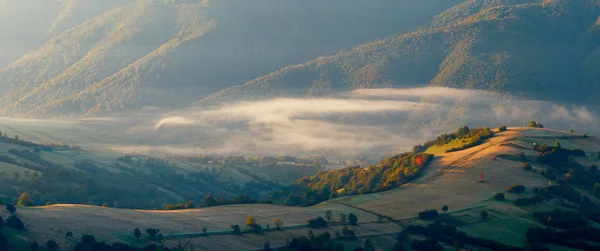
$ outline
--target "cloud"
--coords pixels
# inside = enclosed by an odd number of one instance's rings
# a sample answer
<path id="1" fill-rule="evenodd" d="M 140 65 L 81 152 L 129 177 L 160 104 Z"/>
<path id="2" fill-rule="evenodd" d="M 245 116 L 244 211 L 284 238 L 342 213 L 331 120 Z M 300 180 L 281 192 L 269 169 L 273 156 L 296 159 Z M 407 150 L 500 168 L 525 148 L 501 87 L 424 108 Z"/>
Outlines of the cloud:
<path id="1" fill-rule="evenodd" d="M 544 101 L 520 99 L 509 94 L 476 90 L 464 90 L 438 87 L 428 88 L 384 89 L 365 89 L 342 93 L 326 98 L 281 98 L 225 104 L 221 106 L 204 109 L 196 107 L 164 114 L 146 129 L 156 136 L 157 144 L 168 142 L 173 144 L 180 143 L 180 146 L 153 146 L 151 150 L 184 153 L 201 151 L 206 153 L 235 154 L 239 153 L 273 155 L 335 154 L 339 156 L 350 156 L 368 152 L 386 155 L 403 151 L 432 138 L 443 132 L 451 132 L 461 125 L 477 126 L 505 124 L 511 126 L 525 125 L 531 119 L 543 122 L 547 126 L 559 129 L 582 128 L 586 130 L 597 123 L 595 113 L 587 107 L 570 108 Z"/>
<path id="2" fill-rule="evenodd" d="M 154 130 L 157 130 L 164 126 L 173 126 L 171 125 L 180 126 L 185 126 L 194 125 L 195 121 L 192 119 L 180 116 L 171 116 L 173 117 L 169 117 L 162 119 L 155 125 Z"/>
<path id="3" fill-rule="evenodd" d="M 479 90 L 467 90 L 443 87 L 429 87 L 425 88 L 408 88 L 404 89 L 392 88 L 368 89 L 363 89 L 355 90 L 349 93 L 350 96 L 369 97 L 394 98 L 440 98 L 452 100 L 470 98 L 484 98 L 488 96 L 492 96 L 497 94 L 491 92 Z"/>

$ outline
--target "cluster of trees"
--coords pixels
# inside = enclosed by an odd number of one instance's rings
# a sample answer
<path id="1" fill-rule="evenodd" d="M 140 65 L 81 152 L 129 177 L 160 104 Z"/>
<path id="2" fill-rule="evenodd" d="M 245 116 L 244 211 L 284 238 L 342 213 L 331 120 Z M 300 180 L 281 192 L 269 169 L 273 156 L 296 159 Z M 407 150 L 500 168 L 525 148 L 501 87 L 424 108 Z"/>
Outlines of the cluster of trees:
<path id="1" fill-rule="evenodd" d="M 327 231 L 317 234 L 315 234 L 312 230 L 308 230 L 307 235 L 291 239 L 288 244 L 285 250 L 316 251 L 341 251 L 345 250 L 344 245 L 335 242 L 334 240 L 344 241 L 345 240 L 355 240 L 356 236 L 353 230 L 351 230 L 347 227 L 344 227 L 340 233 L 340 231 L 336 231 L 333 236 Z M 371 240 L 367 239 L 362 247 L 357 247 L 353 250 L 375 251 L 375 249 Z M 268 248 L 263 249 L 265 250 L 270 250 L 270 243 Z M 266 243 L 264 247 L 268 247 Z"/>
<path id="2" fill-rule="evenodd" d="M 536 219 L 542 223 L 552 227 L 556 227 L 566 229 L 574 229 L 582 227 L 587 225 L 588 218 L 584 215 L 576 211 L 569 211 L 557 209 L 547 212 L 534 212 L 533 215 Z"/>
<path id="3" fill-rule="evenodd" d="M 300 179 L 294 184 L 283 188 L 273 194 L 271 198 L 276 202 L 291 206 L 309 206 L 335 197 L 370 193 L 383 191 L 395 188 L 413 179 L 428 162 L 433 159 L 433 155 L 422 153 L 404 153 L 383 160 L 379 165 L 373 165 L 363 168 L 358 166 L 345 168 L 336 170 L 327 170 L 319 171 L 317 174 Z"/>
<path id="4" fill-rule="evenodd" d="M 421 220 L 422 219 L 428 220 L 437 218 L 439 214 L 437 210 L 435 209 L 430 209 L 428 210 L 424 210 L 426 211 L 419 212 L 418 216 Z"/>
<path id="5" fill-rule="evenodd" d="M 187 209 L 191 209 L 195 208 L 195 205 L 193 201 L 189 201 L 184 203 L 171 204 L 167 204 L 163 205 L 163 210 L 174 210 Z"/>
<path id="6" fill-rule="evenodd" d="M 528 242 L 536 244 L 551 243 L 561 246 L 582 250 L 599 250 L 600 246 L 589 244 L 600 240 L 600 232 L 596 229 L 592 227 L 582 227 L 575 229 L 558 231 L 551 228 L 544 228 L 534 227 L 528 229 L 526 235 Z"/>
<path id="7" fill-rule="evenodd" d="M 426 242 L 416 241 L 415 244 L 411 244 L 411 248 L 419 250 L 442 250 L 436 245 L 438 241 L 447 243 L 453 245 L 459 249 L 464 245 L 476 246 L 492 250 L 520 251 L 523 250 L 519 247 L 510 246 L 496 241 L 472 237 L 468 236 L 466 233 L 458 231 L 454 225 L 447 224 L 443 224 L 439 221 L 436 221 L 428 226 L 410 225 L 407 227 L 407 231 L 412 234 L 416 234 L 425 236 L 433 240 L 431 240 Z"/>
<path id="8" fill-rule="evenodd" d="M 544 126 L 540 123 L 533 120 L 531 120 L 528 125 L 529 127 L 534 128 L 544 128 Z"/>
<path id="9" fill-rule="evenodd" d="M 493 136 L 493 133 L 489 127 L 479 127 L 475 129 L 471 129 L 467 126 L 459 128 L 456 133 L 447 134 L 443 134 L 439 136 L 434 140 L 426 142 L 422 145 L 418 145 L 413 148 L 413 152 L 425 152 L 429 148 L 433 146 L 441 146 L 449 143 L 454 140 L 463 140 L 464 144 L 460 147 L 449 149 L 445 152 L 451 152 L 463 150 L 480 144 L 485 140 Z"/>
<path id="10" fill-rule="evenodd" d="M 494 133 L 492 132 L 490 128 L 486 126 L 486 127 L 482 128 L 478 128 L 474 130 L 469 130 L 465 137 L 463 138 L 467 140 L 462 146 L 449 149 L 446 150 L 447 154 L 449 152 L 454 152 L 459 151 L 473 147 L 481 144 L 487 139 L 492 137 Z"/>

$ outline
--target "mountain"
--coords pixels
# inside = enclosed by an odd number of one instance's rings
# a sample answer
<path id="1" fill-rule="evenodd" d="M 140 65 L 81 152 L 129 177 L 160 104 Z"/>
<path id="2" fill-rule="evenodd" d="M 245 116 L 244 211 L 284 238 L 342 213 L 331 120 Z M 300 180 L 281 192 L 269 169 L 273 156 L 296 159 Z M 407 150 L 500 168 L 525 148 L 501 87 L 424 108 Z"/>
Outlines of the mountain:
<path id="1" fill-rule="evenodd" d="M 151 106 L 174 107 L 187 105 L 222 89 L 241 84 L 288 65 L 297 64 L 318 56 L 332 53 L 380 38 L 413 30 L 444 10 L 464 0 L 393 1 L 389 0 L 317 1 L 285 2 L 270 0 L 249 1 L 235 0 L 216 1 L 206 0 L 157 0 L 111 1 L 94 8 L 86 7 L 88 1 L 48 1 L 43 3 L 53 8 L 36 21 L 36 42 L 30 46 L 23 46 L 5 61 L 34 47 L 45 37 L 50 37 L 42 46 L 22 56 L 0 71 L 0 107 L 3 114 L 25 116 L 46 116 L 75 113 L 98 113 Z M 31 1 L 9 1 L 0 7 L 3 11 L 12 12 L 16 9 L 24 9 L 32 15 L 38 6 Z M 11 29 L 24 23 L 13 15 L 4 17 L 11 22 Z M 15 42 L 3 46 L 10 51 Z M 16 36 L 13 41 L 23 40 Z"/>
<path id="2" fill-rule="evenodd" d="M 3 53 L 0 56 L 0 67 L 1 69 L 25 54 L 41 47 L 49 39 L 53 36 L 80 24 L 89 18 L 98 15 L 111 9 L 132 2 L 128 0 L 121 1 L 117 0 L 98 1 L 76 0 L 5 0 L 0 3 L 0 37 L 3 42 L 0 45 L 0 49 Z"/>
<path id="3" fill-rule="evenodd" d="M 598 65 L 600 61 L 600 2 L 590 0 L 500 0 L 478 1 L 472 0 L 456 6 L 435 17 L 427 29 L 381 39 L 334 55 L 321 57 L 305 63 L 286 67 L 242 85 L 226 89 L 197 102 L 199 106 L 220 104 L 224 102 L 290 96 L 319 97 L 337 92 L 365 88 L 433 86 L 488 90 L 514 94 L 532 99 L 579 104 L 598 105 L 596 94 L 600 89 L 600 71 Z"/>

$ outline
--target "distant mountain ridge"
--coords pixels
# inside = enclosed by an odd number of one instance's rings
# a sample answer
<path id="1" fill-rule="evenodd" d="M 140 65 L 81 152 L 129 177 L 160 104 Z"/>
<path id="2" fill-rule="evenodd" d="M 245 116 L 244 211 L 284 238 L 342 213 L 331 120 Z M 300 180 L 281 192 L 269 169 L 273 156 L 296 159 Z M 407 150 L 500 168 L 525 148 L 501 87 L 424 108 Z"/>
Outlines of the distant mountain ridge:
<path id="1" fill-rule="evenodd" d="M 264 99 L 283 96 L 322 96 L 335 92 L 366 88 L 427 86 L 437 86 L 506 92 L 533 99 L 581 104 L 598 105 L 595 95 L 600 89 L 600 18 L 600 2 L 591 0 L 502 0 L 476 1 L 472 0 L 456 6 L 435 17 L 429 28 L 372 42 L 338 54 L 318 58 L 306 63 L 287 67 L 239 86 L 229 88 L 199 101 L 198 106 L 214 105 L 235 100 Z"/>
<path id="2" fill-rule="evenodd" d="M 252 1 L 232 0 L 221 1 L 203 0 L 182 0 L 164 1 L 154 0 L 110 1 L 92 8 L 84 0 L 43 1 L 52 8 L 44 19 L 36 20 L 42 35 L 36 41 L 51 37 L 41 47 L 24 55 L 0 71 L 0 113 L 5 115 L 42 117 L 64 114 L 93 114 L 135 109 L 147 106 L 170 107 L 182 107 L 227 87 L 238 85 L 283 67 L 299 63 L 321 55 L 329 54 L 383 37 L 406 32 L 426 23 L 435 15 L 464 0 L 393 1 L 389 0 L 367 1 L 319 1 L 285 2 L 269 0 Z M 0 10 L 10 12 L 18 8 L 26 9 L 36 3 L 8 1 Z M 15 28 L 22 22 L 11 16 L 6 16 Z M 38 47 L 34 44 L 15 53 L 26 53 L 27 49 Z"/>

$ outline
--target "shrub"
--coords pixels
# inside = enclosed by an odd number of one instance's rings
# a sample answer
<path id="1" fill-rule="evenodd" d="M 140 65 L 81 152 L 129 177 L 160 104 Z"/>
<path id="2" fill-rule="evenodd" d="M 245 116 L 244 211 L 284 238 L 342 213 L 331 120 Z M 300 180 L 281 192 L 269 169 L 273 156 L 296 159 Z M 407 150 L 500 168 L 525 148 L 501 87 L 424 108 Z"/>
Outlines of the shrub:
<path id="1" fill-rule="evenodd" d="M 504 125 L 500 125 L 498 129 L 500 132 L 507 131 L 507 127 Z"/>
<path id="2" fill-rule="evenodd" d="M 521 193 L 525 191 L 525 186 L 521 185 L 515 185 L 517 184 L 510 186 L 508 189 L 509 192 L 514 193 Z"/>
<path id="3" fill-rule="evenodd" d="M 8 227 L 17 230 L 24 230 L 24 225 L 21 219 L 14 215 L 15 214 L 11 215 L 6 219 L 5 224 Z"/>
<path id="4" fill-rule="evenodd" d="M 419 212 L 418 217 L 421 219 L 434 219 L 438 217 L 438 211 L 434 209 L 430 209 L 425 211 Z"/>
<path id="5" fill-rule="evenodd" d="M 15 206 L 11 204 L 7 204 L 6 207 L 6 209 L 9 213 L 14 214 L 16 211 L 17 210 Z"/>
<path id="6" fill-rule="evenodd" d="M 525 198 L 518 198 L 514 201 L 514 205 L 521 206 L 534 204 L 539 202 L 543 201 L 543 198 L 541 196 L 537 195 L 536 196 Z"/>
<path id="7" fill-rule="evenodd" d="M 494 199 L 499 201 L 503 201 L 505 200 L 505 196 L 504 193 L 497 193 L 494 195 Z"/>
<path id="8" fill-rule="evenodd" d="M 523 165 L 523 169 L 527 171 L 531 171 L 533 169 L 531 165 L 532 164 L 527 163 L 524 163 Z"/>
<path id="9" fill-rule="evenodd" d="M 309 227 L 314 228 L 326 228 L 328 223 L 327 222 L 324 218 L 320 217 L 318 217 L 314 219 L 310 219 L 308 222 Z"/>

